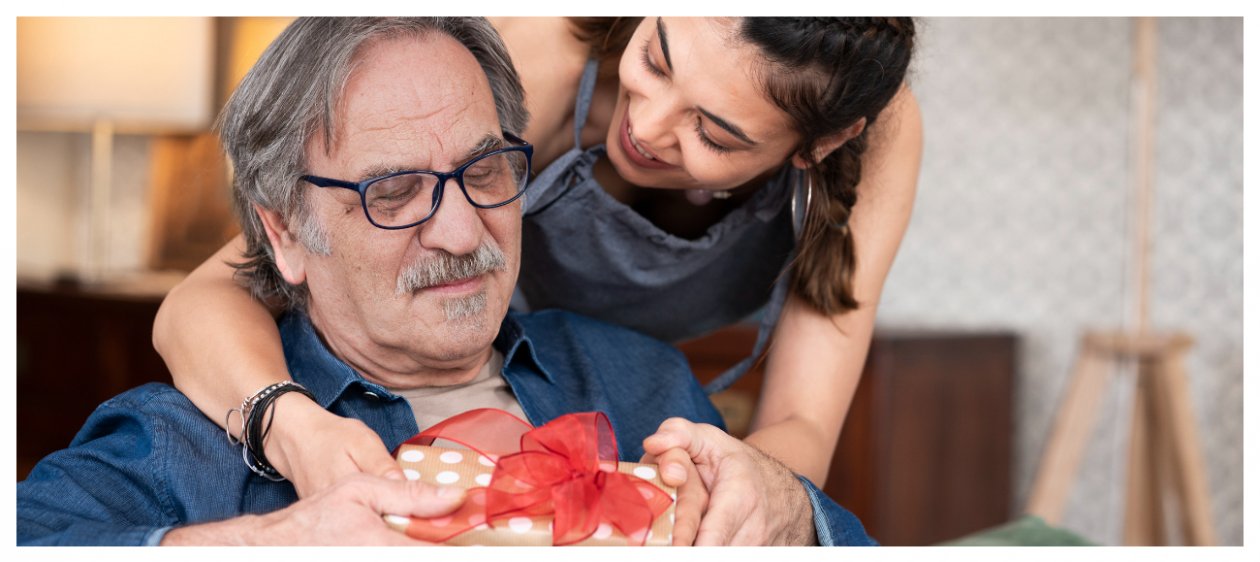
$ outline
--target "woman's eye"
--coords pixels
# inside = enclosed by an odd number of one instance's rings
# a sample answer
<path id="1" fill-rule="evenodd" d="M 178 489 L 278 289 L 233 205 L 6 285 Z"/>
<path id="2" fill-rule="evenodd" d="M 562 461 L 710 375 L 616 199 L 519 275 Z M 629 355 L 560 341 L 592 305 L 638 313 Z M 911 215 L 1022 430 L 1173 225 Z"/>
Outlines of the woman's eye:
<path id="1" fill-rule="evenodd" d="M 697 135 L 705 147 L 720 154 L 725 154 L 730 152 L 731 148 L 718 144 L 709 137 L 702 127 L 701 121 L 697 119 L 695 128 Z"/>
<path id="2" fill-rule="evenodd" d="M 650 73 L 658 77 L 662 78 L 666 77 L 665 72 L 652 61 L 649 49 L 649 44 L 645 42 L 641 50 L 641 62 L 645 69 Z"/>

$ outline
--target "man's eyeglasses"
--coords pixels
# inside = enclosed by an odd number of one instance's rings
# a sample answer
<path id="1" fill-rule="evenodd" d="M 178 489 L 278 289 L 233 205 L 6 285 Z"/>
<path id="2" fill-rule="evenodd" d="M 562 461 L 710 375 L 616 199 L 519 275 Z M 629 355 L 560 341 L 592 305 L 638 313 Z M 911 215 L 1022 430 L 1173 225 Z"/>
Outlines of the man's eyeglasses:
<path id="1" fill-rule="evenodd" d="M 453 178 L 471 205 L 483 209 L 497 208 L 515 201 L 526 189 L 530 173 L 533 148 L 529 143 L 505 131 L 504 138 L 513 145 L 491 151 L 473 158 L 449 173 L 424 170 L 398 172 L 356 183 L 304 174 L 301 179 L 320 187 L 335 187 L 353 190 L 359 193 L 364 211 L 369 221 L 376 227 L 393 230 L 414 227 L 430 219 L 436 212 L 442 200 L 445 181 Z"/>

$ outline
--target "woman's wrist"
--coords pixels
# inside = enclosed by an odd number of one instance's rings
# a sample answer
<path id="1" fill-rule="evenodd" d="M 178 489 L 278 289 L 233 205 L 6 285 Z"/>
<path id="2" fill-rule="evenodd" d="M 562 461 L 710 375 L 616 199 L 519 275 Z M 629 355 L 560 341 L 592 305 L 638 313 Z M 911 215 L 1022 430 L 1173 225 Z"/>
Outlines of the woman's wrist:
<path id="1" fill-rule="evenodd" d="M 308 430 L 313 425 L 311 420 L 318 420 L 322 416 L 335 416 L 305 394 L 290 392 L 276 399 L 270 434 L 263 444 L 263 450 L 268 462 L 282 475 L 289 479 L 293 478 L 293 467 L 291 461 L 297 456 L 292 453 L 310 437 Z"/>

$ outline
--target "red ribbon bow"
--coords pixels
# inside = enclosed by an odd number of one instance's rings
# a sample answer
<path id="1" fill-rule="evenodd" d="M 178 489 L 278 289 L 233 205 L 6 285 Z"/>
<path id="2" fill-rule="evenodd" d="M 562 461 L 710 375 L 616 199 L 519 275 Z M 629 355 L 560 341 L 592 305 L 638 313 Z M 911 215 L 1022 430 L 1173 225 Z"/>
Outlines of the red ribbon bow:
<path id="1" fill-rule="evenodd" d="M 568 414 L 536 428 L 506 411 L 486 408 L 458 414 L 419 433 L 404 444 L 431 445 L 437 438 L 459 443 L 490 459 L 496 465 L 489 486 L 469 489 L 463 506 L 452 516 L 430 519 L 414 519 L 407 532 L 410 537 L 441 543 L 480 524 L 514 517 L 553 514 L 552 539 L 554 545 L 574 544 L 592 536 L 600 523 L 606 521 L 638 545 L 644 544 L 653 521 L 673 503 L 669 495 L 650 482 L 617 471 L 618 458 L 616 440 L 607 416 L 599 412 Z"/>

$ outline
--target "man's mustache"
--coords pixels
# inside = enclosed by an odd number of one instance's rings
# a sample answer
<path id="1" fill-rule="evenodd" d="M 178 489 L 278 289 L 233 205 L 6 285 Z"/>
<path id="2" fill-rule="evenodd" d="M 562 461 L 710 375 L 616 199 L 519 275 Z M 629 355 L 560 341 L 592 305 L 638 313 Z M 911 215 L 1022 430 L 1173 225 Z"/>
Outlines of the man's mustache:
<path id="1" fill-rule="evenodd" d="M 436 255 L 425 259 L 410 266 L 399 275 L 397 282 L 397 293 L 401 295 L 417 290 L 458 281 L 500 270 L 506 267 L 506 259 L 502 252 L 493 242 L 488 241 L 481 244 L 473 253 L 457 256 L 443 251 Z"/>

